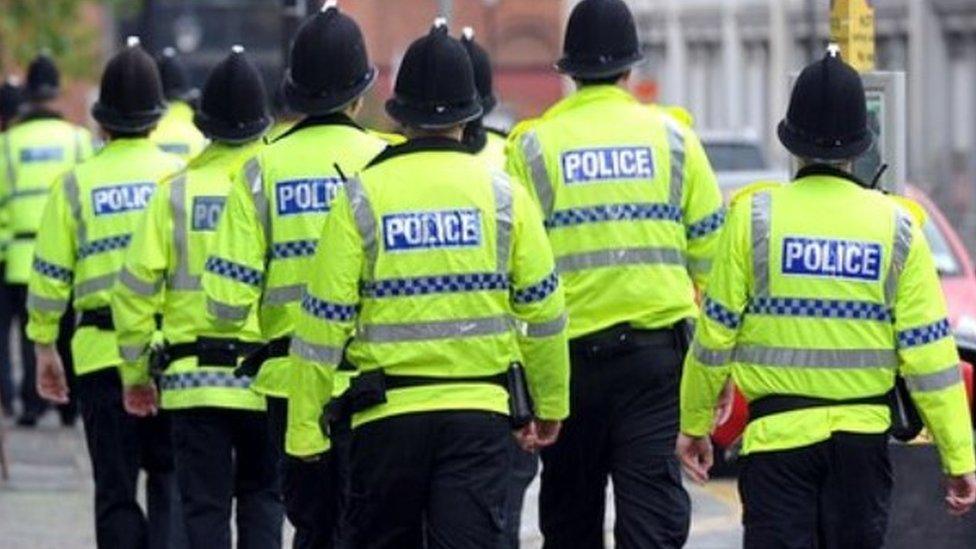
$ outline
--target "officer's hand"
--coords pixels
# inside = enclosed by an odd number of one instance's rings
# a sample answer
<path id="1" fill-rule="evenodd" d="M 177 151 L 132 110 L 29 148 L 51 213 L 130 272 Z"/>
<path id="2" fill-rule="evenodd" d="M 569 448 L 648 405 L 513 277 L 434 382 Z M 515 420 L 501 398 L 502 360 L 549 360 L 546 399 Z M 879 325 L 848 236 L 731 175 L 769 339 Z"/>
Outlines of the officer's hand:
<path id="1" fill-rule="evenodd" d="M 708 472 L 713 463 L 713 450 L 709 436 L 699 437 L 694 437 L 680 433 L 677 440 L 676 453 L 682 464 L 683 469 L 696 483 L 703 484 L 709 480 Z"/>
<path id="2" fill-rule="evenodd" d="M 735 391 L 732 381 L 728 379 L 719 397 L 718 403 L 715 408 L 715 417 L 713 427 L 723 425 L 731 416 L 733 408 Z"/>
<path id="3" fill-rule="evenodd" d="M 561 427 L 561 421 L 541 420 L 537 419 L 530 422 L 521 429 L 515 432 L 515 436 L 518 444 L 523 451 L 530 452 L 534 452 L 544 447 L 552 445 L 557 440 Z"/>
<path id="4" fill-rule="evenodd" d="M 976 474 L 971 472 L 960 476 L 947 476 L 946 499 L 949 514 L 956 516 L 960 516 L 967 513 L 976 502 Z"/>
<path id="5" fill-rule="evenodd" d="M 148 417 L 156 414 L 158 410 L 158 401 L 156 387 L 151 381 L 149 384 L 129 386 L 124 389 L 123 402 L 125 410 L 130 414 L 140 417 Z"/>
<path id="6" fill-rule="evenodd" d="M 69 390 L 62 360 L 55 346 L 51 344 L 35 344 L 36 376 L 36 386 L 38 394 L 45 399 L 58 404 L 67 404 L 69 400 Z"/>

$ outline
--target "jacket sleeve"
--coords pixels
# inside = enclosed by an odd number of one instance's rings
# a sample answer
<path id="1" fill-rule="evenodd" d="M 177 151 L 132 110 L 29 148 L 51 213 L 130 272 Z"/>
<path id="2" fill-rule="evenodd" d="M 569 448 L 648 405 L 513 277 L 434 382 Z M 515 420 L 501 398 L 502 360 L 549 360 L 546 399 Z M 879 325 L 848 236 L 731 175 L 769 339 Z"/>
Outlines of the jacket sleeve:
<path id="1" fill-rule="evenodd" d="M 898 282 L 894 311 L 900 371 L 924 422 L 938 447 L 943 467 L 947 473 L 956 475 L 976 470 L 971 420 L 964 386 L 961 379 L 957 349 L 949 327 L 945 303 L 932 255 L 921 231 L 913 223 L 910 249 Z"/>
<path id="2" fill-rule="evenodd" d="M 528 193 L 544 218 L 549 216 L 553 207 L 554 193 L 553 186 L 549 178 L 544 156 L 539 139 L 527 120 L 517 126 L 509 136 L 506 146 L 506 171 L 516 183 L 522 186 Z"/>
<path id="3" fill-rule="evenodd" d="M 691 348 L 685 359 L 680 390 L 680 431 L 691 436 L 703 436 L 709 433 L 713 425 L 714 411 L 718 396 L 730 374 L 731 359 L 748 296 L 748 280 L 751 275 L 749 233 L 750 199 L 734 205 L 726 228 L 721 231 L 708 287 L 704 297 Z"/>
<path id="4" fill-rule="evenodd" d="M 301 317 L 297 321 L 290 352 L 298 369 L 289 398 L 290 413 L 300 414 L 297 423 L 318 429 L 319 414 L 332 395 L 333 373 L 342 359 L 344 346 L 353 332 L 359 298 L 359 282 L 364 263 L 364 252 L 362 239 L 357 229 L 347 194 L 342 192 L 334 201 L 324 223 L 322 235 L 310 268 L 316 274 L 309 282 L 301 304 Z M 354 179 L 346 185 L 356 184 Z"/>
<path id="5" fill-rule="evenodd" d="M 245 165 L 231 187 L 224 211 L 220 218 L 202 275 L 202 286 L 207 298 L 207 313 L 211 319 L 219 323 L 229 323 L 235 328 L 241 328 L 246 320 L 251 307 L 256 307 L 261 296 L 266 265 L 266 251 L 268 247 L 266 232 L 267 216 L 260 213 L 261 206 L 266 207 L 260 163 L 257 159 L 251 159 Z"/>
<path id="6" fill-rule="evenodd" d="M 726 212 L 716 178 L 703 147 L 694 132 L 686 128 L 681 128 L 684 138 L 684 149 L 682 214 L 687 241 L 687 250 L 688 270 L 699 289 L 705 288 L 721 230 L 725 220 Z M 671 162 L 676 162 L 674 153 Z"/>
<path id="7" fill-rule="evenodd" d="M 519 331 L 519 345 L 536 414 L 540 419 L 561 420 L 569 415 L 569 355 L 566 331 L 567 321 L 564 293 L 555 270 L 552 250 L 537 209 L 526 191 L 515 183 L 512 187 L 513 201 L 512 259 L 510 267 L 512 284 L 510 301 L 515 317 L 524 324 Z"/>
<path id="8" fill-rule="evenodd" d="M 72 171 L 55 183 L 43 211 L 35 245 L 35 255 L 28 285 L 27 305 L 29 320 L 27 328 L 28 338 L 38 343 L 51 344 L 57 339 L 60 319 L 68 306 L 73 284 L 73 275 L 76 259 L 76 223 L 66 196 L 64 187 L 68 178 L 75 177 Z"/>
<path id="9" fill-rule="evenodd" d="M 172 216 L 169 200 L 169 187 L 163 183 L 155 192 L 126 252 L 126 256 L 112 295 L 111 305 L 121 356 L 123 360 L 120 372 L 124 386 L 147 384 L 150 380 L 147 357 L 147 351 L 156 331 L 155 314 L 161 310 L 163 284 L 171 254 Z"/>

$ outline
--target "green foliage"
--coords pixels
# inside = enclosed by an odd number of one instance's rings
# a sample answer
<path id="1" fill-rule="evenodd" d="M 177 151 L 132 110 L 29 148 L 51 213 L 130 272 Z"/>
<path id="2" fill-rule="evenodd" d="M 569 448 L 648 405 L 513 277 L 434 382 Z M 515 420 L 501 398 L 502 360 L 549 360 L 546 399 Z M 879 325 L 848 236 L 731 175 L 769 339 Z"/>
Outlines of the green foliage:
<path id="1" fill-rule="evenodd" d="M 24 68 L 38 52 L 46 50 L 54 57 L 63 73 L 69 77 L 82 78 L 92 78 L 100 71 L 99 38 L 98 29 L 86 24 L 82 17 L 82 5 L 89 3 L 99 3 L 107 5 L 111 8 L 130 9 L 139 4 L 138 0 L 19 0 L 0 0 L 0 72 L 5 72 L 9 63 Z"/>

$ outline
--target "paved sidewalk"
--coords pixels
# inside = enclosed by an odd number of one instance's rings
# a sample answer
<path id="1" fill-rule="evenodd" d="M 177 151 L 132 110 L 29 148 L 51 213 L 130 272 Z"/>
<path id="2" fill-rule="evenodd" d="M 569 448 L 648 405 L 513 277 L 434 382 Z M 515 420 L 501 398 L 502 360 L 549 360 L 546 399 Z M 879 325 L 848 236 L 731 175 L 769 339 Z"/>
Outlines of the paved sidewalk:
<path id="1" fill-rule="evenodd" d="M 81 428 L 66 429 L 57 426 L 55 414 L 48 414 L 40 427 L 34 430 L 15 429 L 6 421 L 8 452 L 11 458 L 11 481 L 0 485 L 0 546 L 4 549 L 87 549 L 95 547 L 91 513 L 92 503 L 92 485 Z M 690 486 L 694 509 L 692 532 L 688 547 L 699 549 L 732 549 L 740 547 L 739 509 L 733 481 L 715 481 L 706 488 Z M 542 546 L 537 526 L 537 481 L 528 492 L 523 520 L 522 547 L 532 549 Z M 612 534 L 608 531 L 608 547 L 612 546 Z M 290 537 L 290 528 L 286 528 L 286 537 Z"/>

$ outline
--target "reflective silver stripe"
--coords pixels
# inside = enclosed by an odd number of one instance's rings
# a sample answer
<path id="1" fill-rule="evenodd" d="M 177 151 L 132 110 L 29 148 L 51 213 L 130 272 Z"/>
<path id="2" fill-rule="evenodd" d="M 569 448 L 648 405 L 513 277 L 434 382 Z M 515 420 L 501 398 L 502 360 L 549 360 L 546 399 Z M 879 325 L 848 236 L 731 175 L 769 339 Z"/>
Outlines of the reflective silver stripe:
<path id="1" fill-rule="evenodd" d="M 568 317 L 565 312 L 557 318 L 550 321 L 538 323 L 526 323 L 526 336 L 534 338 L 539 338 L 555 336 L 563 332 L 568 322 Z"/>
<path id="2" fill-rule="evenodd" d="M 13 191 L 11 194 L 11 198 L 18 198 L 36 196 L 41 196 L 50 194 L 50 189 L 46 188 L 42 188 L 40 189 L 24 189 Z"/>
<path id="3" fill-rule="evenodd" d="M 688 270 L 692 273 L 709 274 L 712 266 L 712 261 L 709 259 L 688 259 Z"/>
<path id="4" fill-rule="evenodd" d="M 912 242 L 912 224 L 911 217 L 900 208 L 896 210 L 891 263 L 885 281 L 885 295 L 886 303 L 890 306 L 894 304 L 900 275 L 904 268 Z"/>
<path id="5" fill-rule="evenodd" d="M 290 348 L 291 353 L 303 359 L 313 362 L 336 364 L 340 363 L 343 355 L 343 349 L 339 347 L 315 344 L 303 340 L 297 337 L 292 337 Z"/>
<path id="6" fill-rule="evenodd" d="M 66 309 L 68 304 L 68 300 L 62 299 L 43 297 L 29 291 L 26 305 L 28 309 L 45 312 L 63 313 Z"/>
<path id="7" fill-rule="evenodd" d="M 77 284 L 74 288 L 75 299 L 80 299 L 99 291 L 111 289 L 115 283 L 117 276 L 114 272 L 83 281 Z"/>
<path id="8" fill-rule="evenodd" d="M 913 392 L 935 391 L 951 387 L 962 382 L 961 372 L 958 365 L 954 364 L 944 369 L 939 371 L 926 374 L 908 375 L 903 375 L 907 386 Z"/>
<path id="9" fill-rule="evenodd" d="M 153 296 L 161 290 L 163 280 L 158 280 L 154 282 L 146 282 L 140 279 L 130 272 L 127 268 L 123 267 L 118 276 L 119 282 L 134 293 L 138 295 L 147 296 Z"/>
<path id="10" fill-rule="evenodd" d="M 170 203 L 173 219 L 173 244 L 175 251 L 175 271 L 170 282 L 169 287 L 175 290 L 188 291 L 198 290 L 201 286 L 200 277 L 191 275 L 189 271 L 189 256 L 187 247 L 188 231 L 186 208 L 186 188 L 187 180 L 184 173 L 170 182 Z"/>
<path id="11" fill-rule="evenodd" d="M 512 323 L 507 316 L 490 317 L 455 320 L 405 323 L 401 324 L 365 324 L 358 327 L 357 338 L 363 341 L 377 343 L 384 343 L 418 341 L 480 336 L 504 333 L 513 329 Z"/>
<path id="12" fill-rule="evenodd" d="M 236 321 L 244 320 L 247 316 L 250 309 L 248 306 L 235 306 L 219 302 L 208 297 L 206 302 L 208 312 L 215 317 L 225 320 Z"/>
<path id="13" fill-rule="evenodd" d="M 266 289 L 262 297 L 262 305 L 269 305 L 273 306 L 286 304 L 300 301 L 306 287 L 303 283 L 294 285 L 270 288 Z"/>
<path id="14" fill-rule="evenodd" d="M 77 226 L 76 231 L 76 244 L 78 250 L 87 245 L 87 231 L 82 211 L 79 186 L 75 175 L 72 170 L 66 174 L 63 182 L 64 192 L 73 216 L 76 221 Z"/>
<path id="15" fill-rule="evenodd" d="M 769 295 L 769 248 L 770 226 L 770 196 L 768 192 L 761 192 L 753 196 L 751 215 L 751 230 L 753 267 L 754 297 L 763 297 Z"/>
<path id="16" fill-rule="evenodd" d="M 684 266 L 684 256 L 680 250 L 669 248 L 623 248 L 619 249 L 600 250 L 567 255 L 557 258 L 557 271 L 561 273 L 577 271 L 594 268 L 624 265 L 649 265 L 660 264 Z"/>
<path id="17" fill-rule="evenodd" d="M 728 365 L 732 358 L 733 353 L 732 349 L 722 350 L 715 350 L 702 347 L 696 339 L 693 343 L 691 352 L 694 358 L 700 363 L 707 366 L 719 367 Z"/>
<path id="18" fill-rule="evenodd" d="M 146 348 L 146 345 L 120 345 L 119 350 L 121 357 L 128 362 L 137 362 L 142 356 Z"/>
<path id="19" fill-rule="evenodd" d="M 75 164 L 80 163 L 82 159 L 82 145 L 81 132 L 77 128 L 74 132 L 74 148 Z"/>
<path id="20" fill-rule="evenodd" d="M 508 261 L 510 250 L 510 239 L 512 224 L 512 194 L 511 183 L 505 173 L 497 172 L 492 174 L 492 184 L 494 195 L 496 214 L 496 273 L 507 274 L 508 270 Z"/>
<path id="21" fill-rule="evenodd" d="M 896 368 L 898 363 L 897 355 L 894 350 L 880 349 L 804 349 L 775 347 L 739 346 L 734 350 L 733 357 L 734 362 L 768 366 L 817 368 L 834 369 L 863 368 Z"/>
<path id="22" fill-rule="evenodd" d="M 537 135 L 534 131 L 528 131 L 522 136 L 521 143 L 522 154 L 529 167 L 530 175 L 538 199 L 542 208 L 545 220 L 553 213 L 554 204 L 554 190 L 548 176 L 541 144 Z"/>
<path id="23" fill-rule="evenodd" d="M 249 187 L 253 203 L 255 207 L 258 219 L 264 232 L 266 245 L 270 248 L 271 244 L 271 240 L 270 213 L 268 201 L 264 191 L 262 170 L 260 163 L 256 158 L 252 158 L 245 164 L 244 171 L 245 178 Z"/>
<path id="24" fill-rule="evenodd" d="M 670 155 L 670 174 L 669 203 L 680 208 L 682 203 L 685 161 L 685 137 L 680 127 L 672 121 L 666 122 Z"/>
<path id="25" fill-rule="evenodd" d="M 371 281 L 374 277 L 374 269 L 378 253 L 377 230 L 375 215 L 364 188 L 359 178 L 351 178 L 345 183 L 344 187 L 358 230 L 363 241 L 367 263 L 365 267 L 366 279 Z"/>

